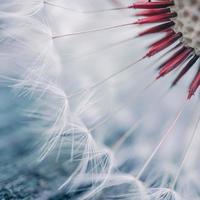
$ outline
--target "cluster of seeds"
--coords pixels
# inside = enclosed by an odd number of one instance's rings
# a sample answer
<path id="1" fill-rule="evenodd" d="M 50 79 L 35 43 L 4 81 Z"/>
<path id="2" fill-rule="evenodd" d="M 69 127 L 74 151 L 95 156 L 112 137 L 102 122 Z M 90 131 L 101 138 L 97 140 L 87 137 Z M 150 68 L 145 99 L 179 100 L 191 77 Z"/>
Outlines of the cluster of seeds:
<path id="1" fill-rule="evenodd" d="M 196 66 L 196 64 L 199 60 L 199 43 L 200 39 L 198 37 L 200 34 L 200 28 L 198 24 L 200 20 L 199 7 L 199 0 L 175 0 L 177 1 L 169 0 L 160 0 L 154 1 L 148 0 L 150 1 L 138 1 L 129 7 L 139 10 L 137 16 L 143 16 L 137 22 L 137 24 L 146 24 L 160 23 L 160 25 L 155 26 L 148 30 L 146 30 L 145 34 L 160 32 L 166 33 L 164 37 L 156 42 L 150 46 L 148 51 L 145 57 L 150 57 L 169 47 L 173 44 L 177 44 L 173 49 L 175 53 L 164 63 L 159 67 L 159 74 L 157 78 L 162 77 L 178 68 L 182 68 L 179 73 L 175 80 L 173 81 L 172 86 L 176 85 L 176 84 L 192 67 Z M 200 86 L 200 67 L 199 67 L 189 87 L 188 96 L 188 100 L 192 97 Z"/>
<path id="2" fill-rule="evenodd" d="M 198 53 L 199 55 L 200 51 L 200 23 L 199 25 L 200 19 L 200 0 L 175 0 L 175 10 L 178 14 L 178 16 L 176 20 L 176 24 L 175 29 L 183 33 L 185 43 L 189 46 L 195 48 L 197 54 Z"/>

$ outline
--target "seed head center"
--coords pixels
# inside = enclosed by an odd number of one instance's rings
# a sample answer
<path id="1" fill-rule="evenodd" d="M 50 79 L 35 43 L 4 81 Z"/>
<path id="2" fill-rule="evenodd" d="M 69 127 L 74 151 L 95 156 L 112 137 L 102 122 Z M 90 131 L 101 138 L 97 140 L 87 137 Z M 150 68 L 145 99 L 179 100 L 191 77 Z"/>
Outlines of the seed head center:
<path id="1" fill-rule="evenodd" d="M 176 25 L 175 27 L 176 31 L 181 32 L 183 35 L 184 40 L 185 44 L 189 46 L 194 48 L 199 55 L 200 51 L 200 0 L 175 0 L 175 6 L 174 8 L 178 15 L 178 16 L 175 21 L 176 21 Z"/>

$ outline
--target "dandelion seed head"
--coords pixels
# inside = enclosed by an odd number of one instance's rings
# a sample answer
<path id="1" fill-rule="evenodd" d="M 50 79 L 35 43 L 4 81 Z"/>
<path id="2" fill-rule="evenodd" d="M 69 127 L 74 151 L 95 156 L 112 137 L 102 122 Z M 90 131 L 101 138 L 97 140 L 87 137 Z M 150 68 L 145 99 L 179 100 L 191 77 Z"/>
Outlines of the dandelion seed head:
<path id="1" fill-rule="evenodd" d="M 174 8 L 178 15 L 176 19 L 175 18 L 176 23 L 175 30 L 176 30 L 183 33 L 184 41 L 186 45 L 190 46 L 195 49 L 198 54 L 199 54 L 200 48 L 200 26 L 197 25 L 200 23 L 200 1 L 198 0 L 175 0 L 175 6 Z"/>
<path id="2" fill-rule="evenodd" d="M 96 51 L 96 55 L 89 54 L 96 57 L 91 66 L 92 70 L 88 70 L 83 60 L 78 64 L 70 66 L 69 60 L 60 59 L 62 55 L 61 48 L 56 41 L 61 41 L 67 50 L 77 45 L 80 51 L 85 51 L 92 39 L 88 34 L 94 34 L 99 31 L 105 30 L 98 21 L 98 16 L 113 17 L 112 12 L 121 13 L 120 9 L 114 9 L 101 10 L 101 3 L 94 2 L 97 12 L 86 13 L 91 9 L 84 4 L 86 12 L 79 11 L 79 7 L 64 8 L 70 4 L 63 1 L 45 0 L 46 12 L 50 8 L 57 13 L 62 20 L 56 20 L 49 12 L 50 21 L 54 19 L 56 24 L 60 25 L 60 21 L 63 21 L 65 27 L 70 29 L 70 22 L 81 27 L 85 22 L 77 23 L 75 19 L 78 15 L 93 19 L 98 27 L 98 31 L 84 31 L 67 37 L 66 40 L 53 40 L 50 35 L 59 30 L 53 29 L 51 24 L 45 22 L 43 14 L 34 20 L 42 21 L 40 27 L 37 22 L 31 24 L 30 34 L 27 30 L 18 35 L 26 37 L 27 41 L 17 41 L 22 46 L 32 44 L 22 51 L 20 58 L 24 67 L 19 74 L 19 67 L 12 64 L 9 70 L 15 71 L 20 78 L 14 86 L 21 95 L 29 98 L 29 105 L 22 112 L 24 118 L 29 118 L 29 124 L 23 130 L 23 134 L 32 131 L 36 136 L 37 147 L 30 157 L 35 161 L 40 161 L 41 166 L 47 163 L 47 167 L 43 169 L 47 175 L 52 177 L 53 181 L 48 182 L 54 187 L 53 180 L 57 180 L 59 189 L 56 193 L 66 193 L 64 199 L 85 199 L 160 200 L 182 200 L 178 193 L 186 199 L 192 199 L 197 200 L 199 196 L 199 189 L 195 187 L 198 183 L 197 178 L 192 176 L 186 178 L 178 176 L 185 170 L 185 158 L 180 165 L 178 170 L 174 165 L 177 161 L 178 153 L 174 155 L 179 149 L 184 150 L 182 142 L 176 143 L 181 138 L 186 136 L 182 133 L 174 138 L 174 129 L 185 107 L 179 111 L 169 127 L 161 133 L 158 129 L 163 120 L 160 116 L 155 119 L 155 124 L 152 125 L 153 117 L 152 111 L 158 110 L 158 101 L 152 105 L 152 99 L 146 97 L 144 93 L 152 82 L 142 77 L 137 78 L 137 74 L 130 71 L 130 65 L 122 70 L 116 73 L 116 65 L 112 68 L 112 62 L 106 62 L 106 56 L 111 53 L 117 64 L 118 56 L 110 52 L 105 56 L 101 56 L 100 51 Z M 176 73 L 178 67 L 184 70 L 178 78 L 176 82 L 185 74 L 190 67 L 197 68 L 193 65 L 198 59 L 194 41 L 190 43 L 186 40 L 185 31 L 179 27 L 179 13 L 177 0 L 173 6 L 171 0 L 129 1 L 133 3 L 140 2 L 148 6 L 148 2 L 160 2 L 163 8 L 154 8 L 153 13 L 151 9 L 133 10 L 141 14 L 129 17 L 131 24 L 126 30 L 137 28 L 142 31 L 141 24 L 146 23 L 150 28 L 133 39 L 134 49 L 128 52 L 124 47 L 120 46 L 123 42 L 118 43 L 124 54 L 129 54 L 132 60 L 137 57 L 135 49 L 141 49 L 142 44 L 136 45 L 141 39 L 146 44 L 146 34 L 150 36 L 150 43 L 154 42 L 152 36 L 159 35 L 159 40 L 150 46 L 151 51 L 143 58 L 144 62 L 137 62 L 142 74 L 146 73 L 142 67 L 149 59 L 147 58 L 157 54 L 160 64 L 168 55 L 168 61 L 159 67 L 162 76 L 172 71 Z M 76 78 L 87 80 L 96 73 L 98 78 L 103 70 L 108 76 L 102 81 L 98 82 L 90 87 L 90 80 L 88 86 L 80 92 L 73 89 L 77 83 L 85 81 L 76 81 L 72 75 L 71 70 Z M 62 164 L 65 177 L 59 180 L 59 175 L 53 176 L 60 169 L 55 169 L 52 174 L 48 172 L 49 161 L 53 161 L 53 165 L 59 168 Z M 106 41 L 117 36 L 117 31 L 123 32 L 124 24 L 119 29 L 107 28 Z M 146 111 L 140 115 L 148 113 L 146 107 L 152 107 L 150 116 L 142 121 L 143 127 L 136 123 L 141 121 L 138 113 Z M 200 78 L 198 73 L 190 88 L 190 95 L 194 94 L 198 87 Z M 119 98 L 116 102 L 109 104 L 111 99 L 110 89 L 120 93 Z M 15 38 L 22 38 L 15 34 L 19 29 L 9 15 L 8 21 L 13 23 Z M 120 80 L 121 72 L 129 72 L 131 79 L 127 78 Z M 158 111 L 164 116 L 168 116 L 169 109 L 166 107 Z M 85 37 L 85 46 L 81 45 L 82 33 Z M 63 16 L 68 15 L 77 15 L 71 20 Z M 173 111 L 175 111 L 179 102 L 173 102 Z M 25 58 L 33 54 L 25 65 Z M 136 102 L 137 98 L 143 96 L 140 103 Z M 171 101 L 166 98 L 162 98 L 171 105 Z M 194 166 L 190 165 L 189 171 L 193 171 Z M 171 140 L 175 141 L 175 146 L 171 146 Z M 68 39 L 73 35 L 75 42 Z M 19 55 L 15 49 L 12 55 Z M 170 187 L 173 183 L 180 187 Z M 136 25 L 131 22 L 138 19 Z M 100 43 L 99 37 L 94 43 Z M 119 83 L 110 80 L 116 78 Z M 87 84 L 80 84 L 80 89 Z M 123 7 L 124 13 L 129 9 Z M 108 25 L 116 27 L 117 23 Z M 80 56 L 75 55 L 77 62 Z M 156 61 L 150 66 L 155 67 Z M 117 45 L 113 44 L 107 50 Z M 191 62 L 185 68 L 187 61 Z M 5 52 L 10 56 L 11 51 Z M 30 14 L 32 19 L 32 12 L 25 12 Z M 78 3 L 87 2 L 78 0 Z M 145 52 L 141 54 L 140 61 Z M 79 95 L 71 97 L 74 93 Z M 37 34 L 33 34 L 37 28 Z M 109 38 L 109 32 L 113 34 Z M 154 100 L 156 96 L 151 94 Z M 22 130 L 16 130 L 17 134 Z M 7 28 L 5 34 L 9 33 Z M 95 68 L 97 62 L 99 67 Z M 153 127 L 150 129 L 148 123 Z M 104 21 L 109 23 L 109 19 Z M 142 80 L 136 84 L 137 80 Z M 180 181 L 184 185 L 179 185 Z M 141 106 L 144 102 L 145 106 Z"/>
<path id="3" fill-rule="evenodd" d="M 172 86 L 176 85 L 179 81 L 192 68 L 196 68 L 195 63 L 198 63 L 199 57 L 199 26 L 195 26 L 198 24 L 200 18 L 199 11 L 199 1 L 180 1 L 178 0 L 174 1 L 168 0 L 164 1 L 158 0 L 160 1 L 149 1 L 145 2 L 141 1 L 138 1 L 131 6 L 131 8 L 138 9 L 140 10 L 137 15 L 141 17 L 134 23 L 139 25 L 148 24 L 161 23 L 161 25 L 155 26 L 151 29 L 144 31 L 145 34 L 158 33 L 165 33 L 166 35 L 161 39 L 149 46 L 148 50 L 145 57 L 151 57 L 161 52 L 176 43 L 178 44 L 173 48 L 174 54 L 168 58 L 168 60 L 159 66 L 159 74 L 156 79 L 158 79 L 172 72 L 176 73 L 175 72 L 177 68 L 182 68 L 172 84 Z M 200 69 L 197 69 L 197 71 L 191 82 L 189 86 L 188 93 L 188 100 L 196 93 L 199 88 L 200 84 Z M 174 24 L 170 24 L 167 22 L 174 22 Z M 142 36 L 143 32 L 139 35 Z"/>

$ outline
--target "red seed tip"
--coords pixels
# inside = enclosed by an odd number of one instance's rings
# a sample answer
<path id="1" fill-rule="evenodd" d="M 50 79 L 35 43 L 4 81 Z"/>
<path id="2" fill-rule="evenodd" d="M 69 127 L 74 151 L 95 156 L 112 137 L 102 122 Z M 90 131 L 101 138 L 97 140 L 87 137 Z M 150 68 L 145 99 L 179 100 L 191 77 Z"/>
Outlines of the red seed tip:
<path id="1" fill-rule="evenodd" d="M 144 31 L 142 31 L 142 32 L 137 35 L 139 36 L 143 36 L 148 34 L 157 33 L 161 32 L 168 31 L 170 27 L 174 26 L 176 24 L 172 21 L 162 24 L 149 28 Z"/>
<path id="2" fill-rule="evenodd" d="M 161 8 L 165 8 L 171 6 L 175 5 L 174 4 L 174 1 L 172 0 L 163 0 L 161 1 L 162 0 L 155 2 L 143 2 L 137 1 L 139 2 L 134 3 L 128 7 L 131 9 L 131 8 L 138 9 L 148 9 Z"/>
<path id="3" fill-rule="evenodd" d="M 156 78 L 156 80 L 160 79 L 162 76 L 160 73 Z"/>
<path id="4" fill-rule="evenodd" d="M 165 22 L 170 21 L 171 18 L 173 18 L 177 17 L 177 13 L 175 12 L 170 12 L 168 13 L 164 13 L 157 15 L 150 16 L 143 18 L 139 19 L 134 23 L 137 24 L 141 24 L 154 23 Z"/>
<path id="5" fill-rule="evenodd" d="M 165 37 L 157 42 L 156 42 L 150 46 L 149 50 L 146 55 L 148 57 L 150 57 L 158 53 L 164 49 L 168 47 L 180 38 L 182 37 L 182 33 L 178 32 L 179 33 L 175 33 L 172 29 Z"/>
<path id="6" fill-rule="evenodd" d="M 200 85 L 200 69 L 199 69 L 194 78 L 191 84 L 190 85 L 189 89 L 188 98 L 189 99 L 193 96 L 199 87 Z"/>
<path id="7" fill-rule="evenodd" d="M 160 72 L 160 76 L 163 76 L 167 74 L 178 67 L 181 64 L 186 60 L 193 50 L 192 48 L 182 47 L 177 53 L 168 60 L 165 64 L 161 66 Z"/>
<path id="8" fill-rule="evenodd" d="M 187 99 L 190 100 L 195 93 L 195 90 L 190 89 L 188 93 Z"/>
<path id="9" fill-rule="evenodd" d="M 194 55 L 189 61 L 186 65 L 181 71 L 176 78 L 172 83 L 171 87 L 175 86 L 185 74 L 189 71 L 199 58 L 199 56 L 198 55 Z"/>
<path id="10" fill-rule="evenodd" d="M 169 13 L 170 12 L 170 8 L 162 8 L 158 9 L 151 9 L 143 10 L 135 14 L 135 16 L 151 16 L 165 13 Z"/>

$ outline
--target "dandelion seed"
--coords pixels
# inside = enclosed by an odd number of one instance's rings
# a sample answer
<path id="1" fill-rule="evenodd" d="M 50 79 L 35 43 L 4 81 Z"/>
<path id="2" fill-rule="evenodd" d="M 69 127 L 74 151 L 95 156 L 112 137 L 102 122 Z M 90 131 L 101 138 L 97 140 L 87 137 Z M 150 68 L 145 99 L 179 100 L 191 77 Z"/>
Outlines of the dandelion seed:
<path id="1" fill-rule="evenodd" d="M 175 186 L 180 175 L 181 171 L 182 170 L 187 159 L 190 152 L 191 146 L 192 148 L 193 143 L 195 140 L 197 136 L 198 132 L 197 130 L 200 122 L 200 116 L 197 120 L 197 123 L 196 121 L 195 126 L 190 140 L 187 148 L 184 154 L 184 157 L 182 161 L 178 171 L 174 179 L 174 181 L 172 185 L 172 189 L 176 187 Z"/>
<path id="2" fill-rule="evenodd" d="M 154 143 L 149 140 L 154 140 L 156 133 L 149 135 L 144 139 L 141 135 L 142 145 L 136 141 L 128 141 L 140 121 L 133 125 L 119 138 L 117 134 L 118 129 L 110 132 L 101 132 L 101 137 L 105 138 L 110 136 L 118 140 L 110 146 L 105 147 L 106 142 L 101 143 L 93 132 L 98 129 L 116 115 L 120 111 L 131 104 L 135 103 L 136 97 L 144 95 L 149 89 L 163 77 L 178 70 L 178 73 L 171 85 L 173 87 L 194 68 L 199 65 L 199 45 L 197 37 L 198 30 L 186 27 L 183 18 L 187 16 L 192 23 L 199 21 L 199 13 L 193 15 L 188 12 L 181 12 L 180 6 L 186 6 L 185 1 L 174 0 L 138 0 L 134 3 L 128 6 L 123 6 L 117 1 L 118 6 L 114 8 L 110 7 L 103 9 L 85 10 L 81 10 L 64 6 L 61 3 L 45 0 L 42 5 L 69 12 L 79 13 L 90 17 L 97 13 L 106 15 L 112 12 L 119 13 L 122 11 L 133 11 L 133 18 L 130 22 L 113 25 L 64 34 L 55 34 L 49 39 L 49 32 L 44 34 L 49 43 L 44 45 L 44 49 L 40 48 L 33 60 L 28 60 L 24 68 L 23 76 L 16 70 L 20 78 L 15 78 L 4 75 L 0 76 L 4 79 L 3 83 L 14 82 L 10 87 L 17 89 L 21 95 L 18 97 L 28 97 L 33 100 L 32 107 L 24 111 L 24 114 L 31 119 L 37 119 L 37 123 L 31 122 L 33 132 L 39 133 L 39 138 L 42 142 L 41 148 L 39 148 L 39 158 L 40 162 L 45 160 L 49 157 L 55 155 L 56 165 L 61 163 L 65 160 L 67 174 L 66 178 L 59 187 L 59 192 L 63 191 L 71 197 L 68 198 L 85 199 L 108 199 L 165 200 L 172 200 L 183 199 L 178 190 L 180 176 L 183 170 L 190 151 L 197 136 L 198 119 L 186 148 L 183 154 L 183 158 L 175 176 L 166 177 L 168 173 L 164 178 L 159 176 L 162 169 L 157 171 L 155 166 L 156 176 L 149 182 L 142 178 L 145 173 L 152 177 L 150 164 L 156 156 L 161 148 L 172 135 L 172 132 L 190 101 L 189 100 L 198 91 L 200 84 L 200 66 L 199 66 L 189 87 L 188 97 L 175 116 L 175 118 L 167 129 L 159 142 L 150 155 L 148 149 L 151 149 Z M 66 93 L 66 82 L 70 84 L 70 80 L 60 84 L 61 74 L 54 80 L 47 74 L 49 67 L 47 60 L 51 57 L 57 56 L 53 52 L 49 57 L 49 47 L 54 48 L 54 43 L 56 39 L 84 36 L 97 32 L 106 33 L 107 30 L 111 32 L 117 29 L 122 30 L 126 27 L 133 28 L 141 28 L 132 37 L 109 44 L 101 48 L 83 55 L 85 56 L 112 48 L 130 41 L 134 42 L 138 39 L 143 39 L 160 34 L 160 38 L 155 41 L 150 40 L 150 44 L 146 43 L 146 50 L 135 62 L 131 56 L 132 62 L 128 65 L 122 66 L 119 70 L 115 69 L 114 71 L 95 83 L 74 92 Z M 158 75 L 150 82 L 141 80 L 137 86 L 137 91 L 133 90 L 126 98 L 128 99 L 125 106 L 117 106 L 107 115 L 103 115 L 91 128 L 86 126 L 81 119 L 82 115 L 88 111 L 91 106 L 95 105 L 98 101 L 93 101 L 93 96 L 96 90 L 104 86 L 110 81 L 128 71 L 133 67 L 144 65 L 143 61 L 152 60 L 158 55 Z M 38 2 L 37 6 L 19 13 L 35 19 L 37 21 L 40 15 L 44 14 L 41 10 L 41 2 Z M 119 167 L 120 162 L 126 165 L 125 160 L 134 159 L 140 157 L 136 164 L 132 164 L 130 169 L 128 174 L 124 174 L 124 170 Z M 82 94 L 80 105 L 72 98 Z M 27 45 L 25 40 L 17 41 L 23 46 Z M 133 176 L 133 171 L 139 171 L 137 177 Z M 43 40 L 39 39 L 40 47 L 43 47 Z M 199 1 L 188 1 L 196 7 L 197 7 L 195 2 Z M 71 103 L 75 105 L 75 110 L 71 109 Z M 54 65 L 61 65 L 58 61 Z M 121 156 L 118 149 L 122 150 Z M 28 45 L 30 49 L 35 47 Z M 67 65 L 66 72 L 70 68 Z M 148 153 L 148 159 L 144 158 Z M 142 163 L 142 167 L 136 165 Z M 154 184 L 157 188 L 151 188 Z M 166 100 L 162 96 L 161 100 Z M 10 68 L 14 71 L 16 68 Z M 15 35 L 12 39 L 16 39 Z M 104 92 L 100 95 L 104 96 Z M 146 102 L 150 102 L 148 98 Z M 131 165 L 127 164 L 127 168 Z M 168 183 L 172 182 L 172 186 Z M 199 196 L 197 193 L 197 200 Z M 167 56 L 169 57 L 164 61 Z"/>
<path id="3" fill-rule="evenodd" d="M 178 0 L 174 1 L 170 0 L 165 0 L 163 1 L 137 2 L 128 7 L 134 9 L 143 10 L 136 13 L 136 16 L 144 16 L 144 18 L 139 19 L 135 22 L 98 29 L 69 34 L 66 34 L 58 36 L 54 36 L 54 38 L 77 35 L 82 34 L 107 30 L 118 28 L 129 25 L 140 24 L 140 25 L 145 24 L 158 23 L 162 23 L 138 34 L 138 36 L 142 36 L 147 34 L 158 33 L 163 31 L 166 32 L 166 36 L 160 40 L 151 45 L 145 57 L 149 57 L 153 56 L 171 45 L 177 41 L 181 39 L 182 41 L 183 48 L 179 51 L 161 66 L 160 69 L 159 75 L 157 79 L 167 74 L 183 64 L 185 62 L 187 62 L 186 66 L 182 70 L 174 81 L 173 80 L 172 86 L 176 85 L 179 81 L 195 64 L 199 59 L 199 43 L 196 39 L 192 38 L 192 34 L 188 32 L 186 24 L 182 26 L 179 24 L 184 20 L 181 17 L 182 11 L 179 10 L 179 5 L 181 4 Z M 191 83 L 189 90 L 188 99 L 190 99 L 192 95 L 194 95 L 200 84 L 199 75 L 199 70 Z M 189 18 L 192 24 L 198 21 L 198 16 L 190 14 Z M 195 33 L 193 29 L 194 34 L 199 34 L 198 33 L 198 27 Z M 185 5 L 184 1 L 182 6 Z M 175 18 L 175 20 L 172 19 Z"/>
<path id="4" fill-rule="evenodd" d="M 180 14 L 178 10 L 179 2 L 170 0 L 166 0 L 162 1 L 137 2 L 128 7 L 132 9 L 143 10 L 136 13 L 136 16 L 143 17 L 138 19 L 134 22 L 113 26 L 98 29 L 90 30 L 79 32 L 53 36 L 54 39 L 69 36 L 73 36 L 77 35 L 114 29 L 136 24 L 143 25 L 141 24 L 161 23 L 137 34 L 140 37 L 149 34 L 164 32 L 166 34 L 163 38 L 149 46 L 146 55 L 142 59 L 147 57 L 151 57 L 172 45 L 176 42 L 182 40 L 180 44 L 183 45 L 182 49 L 178 51 L 167 61 L 163 64 L 160 68 L 159 74 L 157 78 L 158 79 L 173 71 L 177 68 L 182 66 L 186 61 L 187 64 L 182 70 L 175 80 L 173 81 L 172 86 L 176 85 L 180 80 L 195 64 L 198 60 L 199 57 L 198 52 L 198 47 L 196 47 L 187 42 L 188 39 L 185 39 L 185 30 L 180 29 L 179 21 L 181 21 L 180 16 L 176 13 Z M 189 88 L 188 99 L 190 99 L 192 95 L 194 95 L 200 84 L 199 75 L 199 71 L 198 71 L 191 84 Z M 115 73 L 107 78 L 97 85 L 102 84 L 123 71 L 130 67 L 125 68 L 125 69 Z M 191 21 L 194 21 L 194 16 L 190 16 Z M 192 38 L 189 39 L 192 40 Z"/>
<path id="5" fill-rule="evenodd" d="M 113 8 L 101 10 L 87 11 L 83 11 L 70 8 L 54 3 L 53 3 L 49 1 L 44 1 L 44 3 L 50 6 L 56 7 L 62 9 L 73 12 L 75 12 L 83 14 L 92 14 L 104 12 L 110 11 L 114 11 L 119 10 L 127 9 L 130 7 L 125 7 Z"/>
<path id="6" fill-rule="evenodd" d="M 148 160 L 147 160 L 142 168 L 139 172 L 137 176 L 139 178 L 140 178 L 148 166 L 149 164 L 157 153 L 160 148 L 162 145 L 168 138 L 172 132 L 172 131 L 176 124 L 183 112 L 187 102 L 185 104 L 185 101 L 183 105 L 175 117 L 174 121 L 172 123 L 166 131 L 156 147 L 155 148 L 151 155 L 149 156 Z"/>
<path id="7" fill-rule="evenodd" d="M 171 1 L 140 2 L 136 8 L 139 9 L 143 8 L 148 10 L 139 12 L 138 16 L 147 15 L 151 15 L 145 19 L 150 22 L 158 20 L 170 20 L 171 16 L 175 17 L 174 24 L 175 22 L 175 26 L 173 29 L 169 29 L 168 35 L 163 39 L 159 41 L 150 48 L 149 56 L 158 50 L 159 51 L 161 47 L 165 48 L 170 45 L 174 43 L 178 39 L 182 38 L 183 48 L 176 53 L 163 65 L 161 66 L 158 78 L 164 76 L 178 67 L 182 65 L 187 61 L 186 65 L 179 74 L 172 84 L 173 87 L 189 70 L 189 69 L 193 67 L 199 58 L 199 44 L 198 39 L 193 38 L 191 34 L 198 34 L 198 28 L 191 31 L 187 29 L 186 18 L 189 18 L 190 23 L 194 24 L 199 21 L 199 16 L 191 13 L 190 15 L 187 10 L 187 16 L 182 13 L 182 9 L 187 9 L 186 6 L 187 5 L 186 1 L 181 1 L 177 0 L 173 1 L 169 0 Z M 199 76 L 199 70 L 191 83 L 189 90 L 188 98 L 189 100 L 199 87 L 200 83 Z M 190 1 L 190 3 L 194 6 L 193 9 L 197 8 L 198 1 L 194 2 Z M 167 8 L 171 6 L 171 9 Z M 174 9 L 176 11 L 170 11 Z"/>

